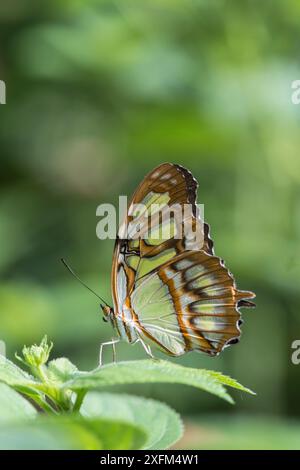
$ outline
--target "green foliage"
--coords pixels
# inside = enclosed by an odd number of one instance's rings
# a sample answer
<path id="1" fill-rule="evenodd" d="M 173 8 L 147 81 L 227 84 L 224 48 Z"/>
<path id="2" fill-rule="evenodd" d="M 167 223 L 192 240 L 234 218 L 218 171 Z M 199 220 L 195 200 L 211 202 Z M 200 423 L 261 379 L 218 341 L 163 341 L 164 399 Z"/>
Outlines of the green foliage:
<path id="1" fill-rule="evenodd" d="M 115 420 L 95 419 L 83 419 L 79 416 L 74 416 L 44 417 L 40 417 L 35 420 L 28 423 L 23 422 L 11 424 L 6 422 L 5 427 L 0 428 L 0 449 L 26 449 L 24 450 L 32 449 L 36 450 L 43 449 L 57 450 L 66 449 L 82 449 L 89 450 L 108 449 L 112 450 L 125 449 L 134 449 L 141 448 L 146 438 L 145 434 L 142 429 L 136 427 L 136 426 Z"/>
<path id="2" fill-rule="evenodd" d="M 236 381 L 217 372 L 207 370 L 187 368 L 167 361 L 159 360 L 143 360 L 139 361 L 135 361 L 119 362 L 117 365 L 113 364 L 104 365 L 101 369 L 86 373 L 75 372 L 73 379 L 65 385 L 73 390 L 97 388 L 109 385 L 140 383 L 173 383 L 191 385 L 218 396 L 231 403 L 234 402 L 223 386 L 226 385 L 248 393 L 253 394 L 252 391 L 244 387 Z"/>
<path id="3" fill-rule="evenodd" d="M 176 412 L 166 405 L 154 400 L 122 394 L 116 394 L 91 392 L 86 395 L 81 408 L 81 413 L 85 416 L 99 416 L 113 420 L 119 419 L 135 425 L 139 426 L 145 430 L 147 434 L 147 439 L 143 446 L 144 449 L 166 449 L 176 442 L 182 436 L 183 430 L 183 426 L 180 418 Z"/>
<path id="4" fill-rule="evenodd" d="M 166 405 L 156 401 L 133 396 L 93 392 L 89 391 L 109 386 L 130 383 L 173 383 L 190 385 L 218 396 L 231 403 L 232 399 L 226 391 L 224 385 L 249 393 L 254 393 L 232 379 L 212 371 L 187 368 L 164 361 L 151 360 L 122 362 L 118 364 L 109 364 L 90 372 L 82 372 L 66 358 L 58 358 L 47 363 L 52 345 L 48 345 L 46 336 L 40 344 L 23 348 L 23 358 L 16 356 L 21 363 L 30 369 L 26 372 L 0 354 L 0 449 L 26 449 L 135 449 L 139 448 L 152 449 L 164 449 L 175 443 L 182 436 L 182 423 L 178 414 Z M 48 416 L 41 416 L 37 411 L 43 410 Z"/>
<path id="5" fill-rule="evenodd" d="M 7 422 L 12 422 L 20 420 L 28 420 L 36 417 L 37 413 L 36 409 L 25 399 L 18 393 L 10 387 L 4 383 L 0 383 L 0 427 Z"/>

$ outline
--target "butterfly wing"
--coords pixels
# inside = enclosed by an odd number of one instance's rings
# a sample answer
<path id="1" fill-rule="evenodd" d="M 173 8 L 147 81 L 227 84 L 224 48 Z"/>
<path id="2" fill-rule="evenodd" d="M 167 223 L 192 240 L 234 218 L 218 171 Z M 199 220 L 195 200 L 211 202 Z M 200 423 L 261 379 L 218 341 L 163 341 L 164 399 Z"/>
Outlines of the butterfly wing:
<path id="1" fill-rule="evenodd" d="M 135 335 L 131 334 L 133 329 L 147 341 L 153 342 L 168 354 L 180 355 L 189 350 L 198 349 L 209 354 L 218 354 L 225 345 L 235 341 L 240 335 L 239 324 L 240 314 L 237 307 L 242 305 L 242 299 L 255 296 L 248 292 L 242 293 L 236 289 L 232 276 L 224 266 L 222 260 L 214 256 L 213 243 L 209 234 L 209 226 L 202 222 L 196 205 L 197 183 L 190 172 L 181 166 L 165 163 L 152 171 L 142 182 L 134 194 L 125 220 L 121 227 L 115 248 L 112 273 L 112 286 L 115 315 L 122 324 L 121 332 L 130 342 Z M 148 210 L 158 204 L 161 212 L 175 205 L 181 209 L 187 204 L 192 209 L 182 220 L 168 219 L 168 227 L 163 227 L 162 219 L 152 212 L 149 221 Z M 177 236 L 182 224 L 189 226 L 192 230 L 202 234 L 201 242 L 183 234 L 181 238 Z M 137 217 L 132 216 L 132 209 L 136 203 L 143 205 Z M 146 233 L 151 224 L 151 233 Z M 172 271 L 172 278 L 167 277 Z M 251 303 L 244 302 L 245 307 Z"/>
<path id="2" fill-rule="evenodd" d="M 155 213 L 152 217 L 151 222 L 144 212 L 139 215 L 141 221 L 139 234 L 135 237 L 136 219 L 132 215 L 132 208 L 137 204 L 143 204 L 146 210 L 158 204 L 162 212 L 172 206 L 183 207 L 187 204 L 192 209 L 184 223 L 191 226 L 195 230 L 198 222 L 197 230 L 202 232 L 201 243 L 194 249 L 202 249 L 208 253 L 213 255 L 213 243 L 209 235 L 209 225 L 202 222 L 196 206 L 196 200 L 198 183 L 189 171 L 179 165 L 164 163 L 148 174 L 137 188 L 129 205 L 126 217 L 119 230 L 119 235 L 116 241 L 113 260 L 112 275 L 112 289 L 115 311 L 121 312 L 125 300 L 134 287 L 136 279 L 150 271 L 155 267 L 172 258 L 177 254 L 187 250 L 190 246 L 185 246 L 186 237 L 177 238 L 172 235 L 172 227 L 166 227 L 167 236 L 156 234 L 150 239 L 144 237 L 145 231 L 149 229 L 150 223 L 152 228 L 152 235 L 160 224 L 159 218 L 155 226 Z"/>
<path id="3" fill-rule="evenodd" d="M 240 306 L 250 306 L 251 302 L 245 300 L 255 297 L 251 292 L 239 291 L 232 276 L 218 257 L 209 255 L 203 251 L 192 251 L 180 254 L 145 276 L 131 295 L 131 302 L 132 308 L 136 315 L 137 326 L 143 334 L 145 340 L 152 340 L 163 350 L 171 355 L 181 355 L 188 351 L 199 350 L 211 355 L 217 355 L 225 346 L 238 342 L 240 335 Z"/>
<path id="4" fill-rule="evenodd" d="M 190 221 L 192 229 L 196 229 L 203 231 L 203 236 L 201 239 L 201 244 L 192 249 L 202 249 L 208 253 L 213 255 L 213 243 L 209 234 L 209 225 L 202 221 L 197 206 L 197 193 L 198 183 L 190 171 L 180 165 L 165 163 L 156 168 L 145 177 L 133 195 L 129 208 L 129 215 L 134 204 L 144 204 L 147 209 L 154 205 L 160 205 L 161 210 L 174 206 L 184 207 L 186 204 L 191 208 L 191 212 L 187 214 L 184 220 L 185 225 L 188 226 Z M 187 240 L 183 236 L 183 240 L 177 240 L 175 244 L 176 237 L 171 237 L 166 240 L 157 241 L 157 236 L 155 243 L 151 243 L 151 240 L 146 240 L 141 244 L 142 254 L 147 254 L 155 246 L 159 246 L 155 251 L 162 251 L 171 246 L 175 246 L 177 252 L 181 252 L 189 249 L 185 244 Z M 141 234 L 144 233 L 143 228 L 148 228 L 150 223 L 149 217 L 144 217 L 144 227 L 141 228 Z M 126 223 L 130 225 L 131 219 L 130 214 L 127 218 Z M 151 220 L 151 226 L 155 225 L 155 221 Z M 201 224 L 196 225 L 197 220 Z"/>

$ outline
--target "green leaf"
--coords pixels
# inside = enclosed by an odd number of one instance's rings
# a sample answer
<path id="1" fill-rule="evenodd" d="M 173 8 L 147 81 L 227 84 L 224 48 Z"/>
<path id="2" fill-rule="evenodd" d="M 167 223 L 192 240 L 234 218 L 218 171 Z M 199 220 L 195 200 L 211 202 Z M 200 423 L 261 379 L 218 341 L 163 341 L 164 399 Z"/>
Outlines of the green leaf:
<path id="1" fill-rule="evenodd" d="M 146 439 L 144 431 L 131 424 L 103 419 L 83 419 L 76 415 L 69 417 L 61 416 L 53 418 L 47 417 L 41 417 L 27 424 L 23 423 L 17 424 L 6 424 L 5 427 L 0 427 L 0 450 L 27 450 L 31 449 L 38 450 L 65 450 L 73 449 L 96 450 L 133 450 L 140 449 L 143 445 Z"/>
<path id="2" fill-rule="evenodd" d="M 147 383 L 174 383 L 190 385 L 211 393 L 233 404 L 233 400 L 226 390 L 224 385 L 252 394 L 254 393 L 234 380 L 217 372 L 201 369 L 196 369 L 184 367 L 167 361 L 157 360 L 142 360 L 136 361 L 119 362 L 118 364 L 109 364 L 90 372 L 77 372 L 72 380 L 63 385 L 73 390 L 98 388 L 118 384 Z"/>
<path id="3" fill-rule="evenodd" d="M 74 375 L 74 373 L 78 371 L 77 367 L 69 361 L 69 359 L 62 357 L 64 358 L 60 358 L 50 361 L 48 364 L 48 377 L 52 380 L 57 381 L 63 383 L 71 379 Z"/>
<path id="4" fill-rule="evenodd" d="M 44 401 L 45 401 L 42 395 L 42 390 L 41 392 L 42 385 L 38 382 L 31 375 L 24 371 L 16 365 L 3 356 L 0 355 L 0 383 L 3 383 L 7 385 L 22 393 L 27 395 L 35 400 L 39 405 L 43 405 Z"/>
<path id="5" fill-rule="evenodd" d="M 143 447 L 145 449 L 153 449 L 158 450 L 168 448 L 176 442 L 182 437 L 183 427 L 180 417 L 176 412 L 166 405 L 151 399 L 147 399 L 130 395 L 90 392 L 85 398 L 80 412 L 85 416 L 92 417 L 98 417 L 122 420 L 142 428 L 146 431 L 148 437 Z"/>
<path id="6" fill-rule="evenodd" d="M 26 372 L 21 369 L 16 365 L 3 356 L 0 356 L 0 382 L 4 383 L 10 386 L 17 391 L 28 396 L 36 402 L 39 406 L 47 411 L 51 411 L 51 409 L 45 398 L 44 393 L 48 394 L 49 385 L 40 382 Z"/>
<path id="7" fill-rule="evenodd" d="M 19 385 L 30 385 L 34 384 L 35 380 L 33 377 L 3 356 L 0 355 L 0 381 L 12 386 Z"/>
<path id="8" fill-rule="evenodd" d="M 18 421 L 25 419 L 35 418 L 37 412 L 33 406 L 24 398 L 18 393 L 4 383 L 0 383 L 0 425 L 7 422 Z"/>
<path id="9" fill-rule="evenodd" d="M 252 395 L 256 395 L 256 393 L 251 390 L 250 389 L 245 387 L 238 382 L 234 379 L 228 376 L 226 376 L 219 372 L 213 371 L 207 371 L 211 376 L 211 377 L 215 378 L 218 382 L 222 384 L 236 389 L 250 394 Z"/>

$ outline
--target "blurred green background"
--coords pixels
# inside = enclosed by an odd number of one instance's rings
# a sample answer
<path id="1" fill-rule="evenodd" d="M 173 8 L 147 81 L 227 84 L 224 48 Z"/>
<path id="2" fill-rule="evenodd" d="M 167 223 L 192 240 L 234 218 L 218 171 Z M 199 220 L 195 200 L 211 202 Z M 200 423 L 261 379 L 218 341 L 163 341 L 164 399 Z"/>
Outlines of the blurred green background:
<path id="1" fill-rule="evenodd" d="M 300 183 L 300 108 L 291 103 L 291 82 L 299 77 L 300 1 L 151 0 L 119 2 L 96 0 L 13 0 L 0 3 L 0 79 L 6 80 L 8 104 L 0 106 L 0 152 L 1 156 L 0 221 L 0 338 L 6 342 L 9 358 L 26 343 L 38 342 L 45 333 L 54 341 L 56 355 L 66 355 L 81 368 L 90 369 L 97 366 L 99 343 L 112 337 L 111 327 L 102 322 L 98 302 L 70 276 L 59 262 L 61 256 L 66 257 L 83 279 L 106 299 L 110 299 L 110 276 L 113 242 L 96 239 L 96 207 L 104 202 L 117 204 L 120 193 L 130 195 L 143 176 L 155 166 L 165 161 L 180 163 L 191 170 L 200 183 L 198 201 L 205 204 L 205 218 L 210 224 L 217 254 L 223 257 L 242 289 L 253 290 L 257 295 L 257 309 L 244 311 L 243 337 L 240 344 L 228 349 L 217 359 L 193 353 L 176 361 L 186 365 L 219 370 L 234 377 L 257 392 L 257 398 L 235 395 L 237 405 L 233 408 L 211 396 L 180 386 L 136 386 L 128 390 L 165 401 L 187 417 L 187 432 L 180 446 L 197 448 L 220 447 L 300 448 L 300 368 L 291 363 L 291 342 L 300 337 L 299 297 Z M 144 357 L 143 349 L 124 344 L 118 347 L 118 357 L 124 359 Z"/>

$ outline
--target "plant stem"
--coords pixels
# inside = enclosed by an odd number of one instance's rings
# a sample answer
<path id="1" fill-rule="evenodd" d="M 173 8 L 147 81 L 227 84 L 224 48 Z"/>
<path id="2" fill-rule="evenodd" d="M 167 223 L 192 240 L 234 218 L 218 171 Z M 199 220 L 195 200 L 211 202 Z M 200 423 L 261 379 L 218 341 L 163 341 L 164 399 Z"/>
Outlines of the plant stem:
<path id="1" fill-rule="evenodd" d="M 77 393 L 76 399 L 74 404 L 73 409 L 74 412 L 78 412 L 80 409 L 84 398 L 86 394 L 86 390 L 79 390 Z"/>
<path id="2" fill-rule="evenodd" d="M 46 412 L 49 414 L 53 414 L 58 415 L 59 413 L 45 400 L 39 400 L 41 401 L 35 400 L 38 405 Z"/>
<path id="3" fill-rule="evenodd" d="M 37 374 L 38 378 L 40 378 L 41 381 L 45 383 L 49 382 L 48 381 L 48 378 L 45 372 L 45 366 L 42 365 L 40 366 L 35 370 L 37 370 Z"/>

